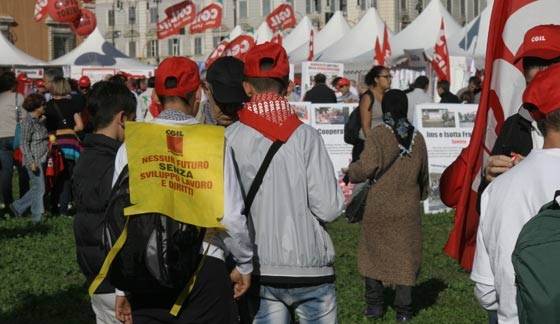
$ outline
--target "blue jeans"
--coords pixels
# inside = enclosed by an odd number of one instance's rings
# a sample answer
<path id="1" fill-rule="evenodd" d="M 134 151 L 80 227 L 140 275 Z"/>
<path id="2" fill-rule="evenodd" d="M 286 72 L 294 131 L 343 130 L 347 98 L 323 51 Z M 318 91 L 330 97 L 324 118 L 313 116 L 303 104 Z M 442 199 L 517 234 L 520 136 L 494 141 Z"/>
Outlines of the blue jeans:
<path id="1" fill-rule="evenodd" d="M 40 221 L 42 216 L 44 212 L 43 197 L 45 193 L 45 184 L 44 165 L 38 165 L 38 169 L 34 172 L 27 168 L 28 175 L 31 180 L 31 187 L 23 197 L 13 203 L 13 206 L 18 213 L 21 214 L 31 207 L 31 219 L 34 223 Z"/>
<path id="2" fill-rule="evenodd" d="M 297 316 L 300 324 L 333 324 L 338 323 L 337 312 L 337 305 L 335 287 L 333 283 L 329 283 L 316 286 L 311 286 L 292 288 L 280 288 L 262 285 L 260 287 L 260 299 L 258 311 L 254 318 L 253 324 L 287 324 L 291 323 L 291 311 L 293 310 Z"/>
<path id="3" fill-rule="evenodd" d="M 0 139 L 0 181 L 1 195 L 0 200 L 4 203 L 6 207 L 13 202 L 12 183 L 13 170 L 14 164 L 13 155 L 13 143 L 14 137 L 4 137 Z"/>

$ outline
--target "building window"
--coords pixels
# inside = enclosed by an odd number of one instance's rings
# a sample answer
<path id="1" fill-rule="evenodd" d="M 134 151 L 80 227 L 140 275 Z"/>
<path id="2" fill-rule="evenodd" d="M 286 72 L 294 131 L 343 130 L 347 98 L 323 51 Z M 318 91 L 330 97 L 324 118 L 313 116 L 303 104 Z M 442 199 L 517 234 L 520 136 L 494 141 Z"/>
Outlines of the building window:
<path id="1" fill-rule="evenodd" d="M 447 0 L 446 3 L 446 7 L 448 8 L 446 8 L 448 12 L 452 13 L 452 0 Z"/>
<path id="2" fill-rule="evenodd" d="M 158 21 L 158 8 L 151 8 L 149 9 L 150 19 L 150 23 L 157 23 Z"/>
<path id="3" fill-rule="evenodd" d="M 136 7 L 134 6 L 130 6 L 129 9 L 128 16 L 129 24 L 135 24 L 136 22 Z"/>
<path id="4" fill-rule="evenodd" d="M 158 45 L 158 40 L 151 40 L 150 42 L 149 40 L 147 51 L 147 57 L 158 57 L 159 50 Z"/>
<path id="5" fill-rule="evenodd" d="M 322 13 L 322 0 L 314 0 L 315 10 L 315 11 L 320 13 L 321 11 Z"/>
<path id="6" fill-rule="evenodd" d="M 62 56 L 66 54 L 76 47 L 76 39 L 74 33 L 64 33 L 52 32 L 52 56 L 53 54 L 52 60 Z"/>
<path id="7" fill-rule="evenodd" d="M 134 41 L 130 41 L 129 44 L 129 56 L 135 58 L 136 56 L 136 42 Z"/>
<path id="8" fill-rule="evenodd" d="M 360 6 L 361 10 L 365 11 L 373 7 L 377 8 L 376 0 L 359 0 L 360 2 Z"/>
<path id="9" fill-rule="evenodd" d="M 406 10 L 407 6 L 407 0 L 401 0 L 400 3 L 401 8 L 402 10 Z"/>
<path id="10" fill-rule="evenodd" d="M 214 48 L 217 47 L 217 46 L 221 41 L 223 37 L 221 36 L 214 36 L 213 39 L 213 46 Z"/>
<path id="11" fill-rule="evenodd" d="M 247 18 L 248 16 L 248 11 L 247 0 L 240 0 L 238 1 L 238 5 L 239 13 L 238 11 L 239 18 Z"/>
<path id="12" fill-rule="evenodd" d="M 312 1 L 314 0 L 306 0 L 306 7 L 305 11 L 307 15 L 308 14 L 312 13 Z"/>
<path id="13" fill-rule="evenodd" d="M 478 16 L 480 13 L 479 1 L 477 0 L 475 0 L 474 3 L 474 17 Z"/>
<path id="14" fill-rule="evenodd" d="M 262 0 L 262 16 L 267 16 L 271 11 L 271 0 Z"/>
<path id="15" fill-rule="evenodd" d="M 197 55 L 202 55 L 202 38 L 198 37 L 197 36 L 194 40 L 194 54 Z"/>
<path id="16" fill-rule="evenodd" d="M 179 39 L 175 38 L 173 39 L 169 39 L 169 46 L 168 51 L 170 56 L 179 56 L 180 54 L 180 43 Z"/>
<path id="17" fill-rule="evenodd" d="M 113 9 L 109 9 L 111 10 L 108 10 L 108 26 L 115 26 L 115 11 Z"/>

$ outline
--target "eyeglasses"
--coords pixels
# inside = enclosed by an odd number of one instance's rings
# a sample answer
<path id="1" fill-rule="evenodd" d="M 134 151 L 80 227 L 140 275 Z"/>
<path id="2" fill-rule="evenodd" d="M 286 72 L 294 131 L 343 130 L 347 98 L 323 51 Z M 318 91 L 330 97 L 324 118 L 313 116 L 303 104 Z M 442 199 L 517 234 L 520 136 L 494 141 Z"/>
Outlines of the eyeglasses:
<path id="1" fill-rule="evenodd" d="M 386 78 L 388 79 L 392 79 L 394 77 L 391 75 L 381 75 L 377 77 L 381 77 Z"/>

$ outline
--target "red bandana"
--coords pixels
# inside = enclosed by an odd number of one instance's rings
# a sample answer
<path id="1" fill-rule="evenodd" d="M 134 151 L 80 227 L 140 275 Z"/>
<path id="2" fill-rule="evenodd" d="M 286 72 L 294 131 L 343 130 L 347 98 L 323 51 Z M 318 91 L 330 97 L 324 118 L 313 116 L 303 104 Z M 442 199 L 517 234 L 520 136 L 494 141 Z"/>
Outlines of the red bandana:
<path id="1" fill-rule="evenodd" d="M 294 108 L 290 106 L 288 100 L 281 95 L 270 93 L 252 95 L 250 102 L 246 103 L 243 108 L 238 113 L 240 121 L 258 131 L 272 141 L 280 140 L 286 142 L 295 129 L 302 123 L 298 118 Z"/>

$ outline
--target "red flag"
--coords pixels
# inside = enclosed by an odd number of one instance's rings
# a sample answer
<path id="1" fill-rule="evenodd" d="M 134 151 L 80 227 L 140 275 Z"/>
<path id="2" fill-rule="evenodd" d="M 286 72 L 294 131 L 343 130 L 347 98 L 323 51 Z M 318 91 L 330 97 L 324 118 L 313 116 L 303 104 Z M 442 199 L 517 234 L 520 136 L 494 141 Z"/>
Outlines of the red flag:
<path id="1" fill-rule="evenodd" d="M 205 67 L 208 68 L 215 60 L 224 55 L 224 52 L 229 42 L 228 40 L 222 40 L 216 47 L 209 55 L 205 63 Z"/>
<path id="2" fill-rule="evenodd" d="M 384 54 L 381 50 L 381 48 L 378 37 L 376 37 L 374 61 L 374 65 L 384 65 Z"/>
<path id="3" fill-rule="evenodd" d="M 224 51 L 224 55 L 228 56 L 232 56 L 244 61 L 246 55 L 249 49 L 253 47 L 255 44 L 254 38 L 249 35 L 240 35 L 233 40 L 225 47 Z"/>
<path id="4" fill-rule="evenodd" d="M 266 17 L 266 21 L 268 25 L 271 30 L 277 30 L 279 26 L 283 29 L 291 28 L 296 25 L 296 18 L 293 9 L 292 5 L 288 3 L 285 3 L 280 5 Z"/>
<path id="5" fill-rule="evenodd" d="M 35 6 L 34 14 L 34 18 L 36 22 L 40 22 L 47 14 L 47 10 L 48 0 L 37 0 L 37 2 Z"/>
<path id="6" fill-rule="evenodd" d="M 435 45 L 432 63 L 433 68 L 437 72 L 439 80 L 450 80 L 450 65 L 448 49 L 445 36 L 444 29 L 444 22 L 442 17 L 440 30 L 440 34 L 437 40 Z"/>
<path id="7" fill-rule="evenodd" d="M 391 48 L 389 39 L 388 32 L 387 24 L 385 22 L 384 29 L 383 42 L 382 51 L 384 59 L 385 59 L 391 56 Z"/>
<path id="8" fill-rule="evenodd" d="M 222 25 L 222 5 L 218 3 L 212 3 L 204 8 L 196 14 L 194 21 L 190 26 L 190 33 L 193 34 L 199 33 L 208 29 L 211 29 L 219 27 Z"/>
<path id="9" fill-rule="evenodd" d="M 171 6 L 164 10 L 167 16 L 163 21 L 157 23 L 157 33 L 158 39 L 162 39 L 179 33 L 180 29 L 193 22 L 195 14 L 195 6 L 193 2 L 189 0 L 187 0 Z"/>
<path id="10" fill-rule="evenodd" d="M 282 45 L 283 41 L 282 30 L 281 26 L 274 34 L 271 40 L 271 42 L 276 43 L 280 45 Z"/>
<path id="11" fill-rule="evenodd" d="M 313 61 L 314 55 L 314 30 L 312 29 L 311 28 L 310 33 L 309 48 L 308 61 Z"/>
<path id="12" fill-rule="evenodd" d="M 483 84 L 482 95 L 469 145 L 464 155 L 465 161 L 465 168 L 461 171 L 465 174 L 454 219 L 454 225 L 444 249 L 445 253 L 457 260 L 467 270 L 471 271 L 476 245 L 476 238 L 479 216 L 476 210 L 477 191 L 481 175 L 481 169 L 487 159 L 505 119 L 516 112 L 520 106 L 525 83 L 522 71 L 521 60 L 515 66 L 513 62 L 526 31 L 545 19 L 557 19 L 557 14 L 560 9 L 560 2 L 554 1 L 514 0 L 495 0 L 490 21 L 485 66 L 485 80 Z M 534 20 L 528 23 L 526 17 L 540 17 L 540 20 Z M 508 103 L 502 107 L 501 103 Z"/>

